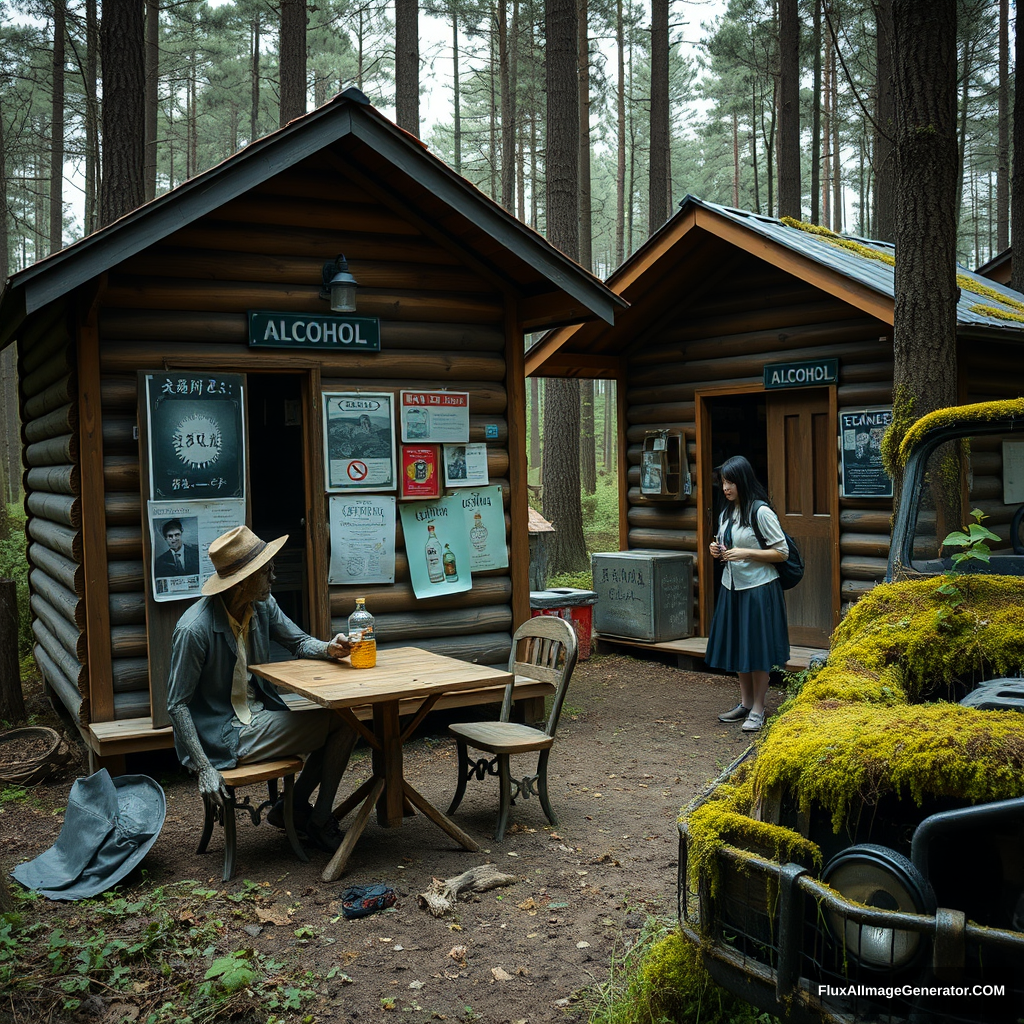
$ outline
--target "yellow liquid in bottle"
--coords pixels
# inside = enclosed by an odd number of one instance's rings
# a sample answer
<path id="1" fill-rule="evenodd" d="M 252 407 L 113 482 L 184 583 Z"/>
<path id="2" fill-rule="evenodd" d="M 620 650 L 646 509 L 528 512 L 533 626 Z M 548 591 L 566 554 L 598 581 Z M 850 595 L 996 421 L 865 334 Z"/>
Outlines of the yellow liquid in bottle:
<path id="1" fill-rule="evenodd" d="M 360 669 L 371 668 L 376 665 L 376 640 L 360 640 L 352 642 L 350 660 L 352 667 Z"/>

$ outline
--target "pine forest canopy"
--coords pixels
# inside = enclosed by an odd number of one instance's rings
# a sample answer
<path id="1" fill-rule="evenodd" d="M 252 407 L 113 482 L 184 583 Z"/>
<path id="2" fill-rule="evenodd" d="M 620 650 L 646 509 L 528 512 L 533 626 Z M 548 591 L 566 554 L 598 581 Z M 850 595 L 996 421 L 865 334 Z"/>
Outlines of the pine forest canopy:
<path id="1" fill-rule="evenodd" d="M 97 0 L 23 0 L 0 6 L 0 190 L 0 279 L 98 226 L 103 65 Z M 426 0 L 419 8 L 420 135 L 436 154 L 523 220 L 546 232 L 544 4 L 539 0 L 488 5 L 452 0 Z M 669 6 L 669 210 L 686 194 L 771 215 L 779 215 L 779 0 L 675 0 Z M 282 8 L 259 0 L 150 2 L 146 3 L 147 102 L 147 197 L 160 194 L 278 127 L 283 114 L 280 69 Z M 876 200 L 884 181 L 885 132 L 876 125 L 879 102 L 875 6 L 867 0 L 799 0 L 799 160 L 802 216 L 840 231 L 866 236 L 886 235 L 888 223 Z M 588 1 L 587 10 L 591 263 L 603 278 L 646 239 L 652 219 L 648 216 L 651 119 L 651 11 L 649 5 Z M 1008 238 L 1008 81 L 1001 81 L 1000 0 L 959 0 L 958 22 L 960 195 L 957 257 L 968 267 L 995 256 Z M 395 4 L 327 0 L 306 7 L 305 81 L 307 110 L 354 83 L 389 116 L 395 106 Z"/>

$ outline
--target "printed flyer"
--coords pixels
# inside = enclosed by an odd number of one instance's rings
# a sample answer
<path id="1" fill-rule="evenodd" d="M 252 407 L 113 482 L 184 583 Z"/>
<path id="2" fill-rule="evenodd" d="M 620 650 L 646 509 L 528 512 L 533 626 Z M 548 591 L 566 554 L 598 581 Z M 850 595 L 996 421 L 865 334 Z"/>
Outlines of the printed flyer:
<path id="1" fill-rule="evenodd" d="M 432 391 L 401 391 L 400 397 L 401 441 L 406 442 L 463 443 L 469 441 L 469 394 L 464 392 Z"/>
<path id="2" fill-rule="evenodd" d="M 346 496 L 330 496 L 329 503 L 329 516 L 331 547 L 328 584 L 333 585 L 383 583 L 395 583 L 395 569 L 396 500 L 394 496 Z"/>
<path id="3" fill-rule="evenodd" d="M 470 537 L 466 528 L 461 498 L 457 496 L 449 496 L 433 501 L 416 502 L 401 504 L 400 511 L 412 585 L 416 597 L 422 599 L 444 596 L 470 590 L 472 585 L 470 561 Z"/>
<path id="4" fill-rule="evenodd" d="M 401 445 L 401 498 L 440 498 L 441 490 L 439 457 L 437 445 Z"/>
<path id="5" fill-rule="evenodd" d="M 148 514 L 152 547 L 151 580 L 153 599 L 158 602 L 187 600 L 199 597 L 202 585 L 215 571 L 208 555 L 209 544 L 221 535 L 245 522 L 245 502 L 241 499 L 226 499 L 219 501 L 165 502 L 148 501 Z"/>
<path id="6" fill-rule="evenodd" d="M 336 393 L 324 392 L 323 397 L 324 422 L 325 490 L 334 492 L 345 491 L 396 490 L 396 448 L 393 420 L 393 396 L 389 393 Z"/>
<path id="7" fill-rule="evenodd" d="M 465 521 L 465 529 L 470 540 L 470 558 L 469 562 L 471 573 L 508 567 L 508 553 L 505 526 L 505 518 L 501 487 L 494 485 L 470 491 L 460 490 L 450 496 L 461 505 Z"/>
<path id="8" fill-rule="evenodd" d="M 487 485 L 489 481 L 487 462 L 487 445 L 483 443 L 470 444 L 444 445 L 445 487 L 479 487 Z"/>

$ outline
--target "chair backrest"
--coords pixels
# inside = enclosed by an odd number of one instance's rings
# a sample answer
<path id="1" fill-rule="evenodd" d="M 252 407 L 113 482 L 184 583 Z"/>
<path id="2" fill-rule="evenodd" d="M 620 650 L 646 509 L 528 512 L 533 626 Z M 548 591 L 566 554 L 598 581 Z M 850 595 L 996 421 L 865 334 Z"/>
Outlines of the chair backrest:
<path id="1" fill-rule="evenodd" d="M 577 661 L 578 653 L 577 636 L 572 625 L 560 617 L 543 615 L 533 617 L 520 626 L 513 635 L 508 670 L 515 674 L 550 683 L 556 687 L 550 713 L 543 731 L 553 737 L 557 728 L 566 691 Z M 509 721 L 513 694 L 511 684 L 506 690 L 501 712 L 501 721 Z"/>

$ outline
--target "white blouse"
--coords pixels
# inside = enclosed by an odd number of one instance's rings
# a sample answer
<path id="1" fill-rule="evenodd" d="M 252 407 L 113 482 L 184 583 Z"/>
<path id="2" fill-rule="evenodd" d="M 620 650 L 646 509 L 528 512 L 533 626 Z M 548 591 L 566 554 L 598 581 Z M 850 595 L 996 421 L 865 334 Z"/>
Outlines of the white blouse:
<path id="1" fill-rule="evenodd" d="M 744 559 L 724 563 L 722 585 L 729 590 L 743 590 L 765 585 L 778 577 L 778 571 L 773 563 Z M 720 543 L 724 535 L 727 518 L 732 515 L 732 547 L 758 550 L 761 546 L 752 526 L 741 526 L 739 522 L 740 512 L 738 507 L 730 505 L 721 515 L 717 537 Z M 766 505 L 761 505 L 756 513 L 761 532 L 768 547 L 778 550 L 788 557 L 789 549 L 779 520 L 775 512 Z"/>

